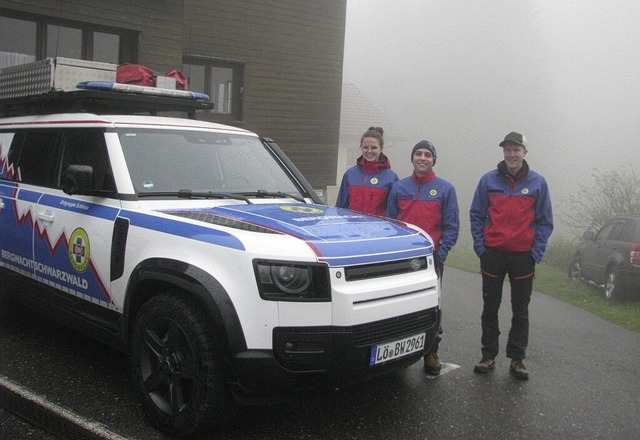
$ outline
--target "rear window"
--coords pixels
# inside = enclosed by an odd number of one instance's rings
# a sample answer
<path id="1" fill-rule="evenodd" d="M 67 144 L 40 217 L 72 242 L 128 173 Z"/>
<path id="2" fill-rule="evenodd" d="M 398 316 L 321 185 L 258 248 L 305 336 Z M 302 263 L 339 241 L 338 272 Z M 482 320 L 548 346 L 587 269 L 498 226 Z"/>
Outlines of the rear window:
<path id="1" fill-rule="evenodd" d="M 7 156 L 6 168 L 14 171 L 3 176 L 12 180 L 35 185 L 49 187 L 55 187 L 55 176 L 58 151 L 56 147 L 59 134 L 57 130 L 44 129 L 40 130 L 16 131 Z"/>

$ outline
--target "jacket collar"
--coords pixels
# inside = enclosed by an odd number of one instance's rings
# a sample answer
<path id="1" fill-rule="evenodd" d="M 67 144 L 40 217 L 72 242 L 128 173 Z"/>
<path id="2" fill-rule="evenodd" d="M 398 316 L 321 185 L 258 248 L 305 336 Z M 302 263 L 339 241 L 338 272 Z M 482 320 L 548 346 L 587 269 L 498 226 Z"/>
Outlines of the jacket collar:
<path id="1" fill-rule="evenodd" d="M 527 176 L 529 171 L 529 167 L 527 162 L 523 158 L 523 165 L 518 171 L 515 176 L 511 176 L 507 169 L 506 164 L 504 160 L 498 163 L 497 170 L 499 174 L 509 178 L 514 181 L 517 181 Z"/>
<path id="2" fill-rule="evenodd" d="M 434 171 L 430 170 L 428 173 L 421 177 L 418 177 L 415 172 L 415 170 L 412 174 L 412 179 L 419 184 L 423 184 L 432 181 L 436 176 Z"/>
<path id="3" fill-rule="evenodd" d="M 357 165 L 361 168 L 364 173 L 369 174 L 373 174 L 378 173 L 386 169 L 390 169 L 391 167 L 389 159 L 382 153 L 381 153 L 378 161 L 373 162 L 365 160 L 361 155 L 357 160 Z"/>

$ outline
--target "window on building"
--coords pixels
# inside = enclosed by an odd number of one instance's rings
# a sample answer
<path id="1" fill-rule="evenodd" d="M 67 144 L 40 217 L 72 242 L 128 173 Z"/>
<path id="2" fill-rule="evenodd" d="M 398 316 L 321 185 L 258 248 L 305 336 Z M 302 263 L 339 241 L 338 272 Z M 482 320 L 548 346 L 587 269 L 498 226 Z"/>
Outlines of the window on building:
<path id="1" fill-rule="evenodd" d="M 46 58 L 64 57 L 78 59 L 83 59 L 83 37 L 81 29 L 64 26 L 52 25 L 47 25 L 47 46 L 45 56 Z"/>
<path id="2" fill-rule="evenodd" d="M 183 62 L 183 73 L 188 77 L 189 90 L 207 93 L 214 103 L 213 113 L 218 121 L 230 123 L 242 121 L 242 107 L 243 63 L 217 60 L 186 57 Z"/>
<path id="3" fill-rule="evenodd" d="M 114 64 L 137 63 L 137 33 L 133 31 L 110 28 L 101 28 L 92 24 L 80 22 L 61 21 L 51 17 L 37 16 L 12 12 L 0 11 L 0 68 L 27 63 L 46 58 L 63 57 L 113 63 Z"/>
<path id="4" fill-rule="evenodd" d="M 0 16 L 0 67 L 6 67 L 35 61 L 37 54 L 36 42 L 37 24 L 33 21 L 24 20 L 8 17 Z"/>
<path id="5" fill-rule="evenodd" d="M 101 32 L 94 32 L 93 37 L 93 61 L 105 62 L 109 63 L 118 64 L 120 63 L 120 58 L 119 49 L 121 45 L 120 42 L 121 38 L 120 35 Z"/>

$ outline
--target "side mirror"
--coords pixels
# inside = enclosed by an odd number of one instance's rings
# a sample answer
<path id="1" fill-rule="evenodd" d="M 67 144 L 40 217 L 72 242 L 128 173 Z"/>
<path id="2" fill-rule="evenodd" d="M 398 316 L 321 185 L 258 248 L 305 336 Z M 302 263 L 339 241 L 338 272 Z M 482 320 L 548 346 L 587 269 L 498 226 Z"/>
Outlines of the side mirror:
<path id="1" fill-rule="evenodd" d="M 91 189 L 91 184 L 93 177 L 93 167 L 86 165 L 69 165 L 64 172 L 61 179 L 61 187 L 64 192 L 70 195 L 80 193 L 85 193 Z"/>
<path id="2" fill-rule="evenodd" d="M 586 240 L 592 240 L 594 239 L 594 235 L 593 231 L 585 231 L 583 234 L 583 238 Z"/>

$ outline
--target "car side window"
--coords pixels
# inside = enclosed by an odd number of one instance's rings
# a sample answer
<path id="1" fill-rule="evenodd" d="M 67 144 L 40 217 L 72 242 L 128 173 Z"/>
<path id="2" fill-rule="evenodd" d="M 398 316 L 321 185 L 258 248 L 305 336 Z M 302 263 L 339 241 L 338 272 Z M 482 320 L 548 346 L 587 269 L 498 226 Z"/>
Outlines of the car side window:
<path id="1" fill-rule="evenodd" d="M 47 187 L 54 187 L 55 172 L 58 153 L 57 145 L 58 131 L 45 129 L 46 130 L 35 130 L 16 132 L 11 145 L 8 156 L 8 162 L 13 165 L 15 170 L 14 180 L 24 183 Z"/>
<path id="2" fill-rule="evenodd" d="M 609 234 L 607 238 L 609 240 L 620 240 L 621 238 L 621 234 L 623 230 L 625 223 L 623 222 L 615 222 L 613 228 Z"/>
<path id="3" fill-rule="evenodd" d="M 628 220 L 625 224 L 624 228 L 621 234 L 619 240 L 627 242 L 633 242 L 640 239 L 640 229 L 636 235 L 637 225 L 633 220 Z M 637 236 L 639 238 L 633 238 Z"/>
<path id="4" fill-rule="evenodd" d="M 615 223 L 610 223 L 606 225 L 597 233 L 597 234 L 595 238 L 596 241 L 602 241 L 607 240 L 609 236 L 615 225 Z"/>
<path id="5" fill-rule="evenodd" d="M 91 190 L 105 192 L 105 194 L 113 193 L 115 188 L 114 181 L 102 130 L 96 129 L 75 129 L 64 132 L 62 140 L 62 159 L 58 179 L 60 188 L 60 181 L 66 169 L 71 165 L 79 165 L 90 166 L 92 170 Z"/>

